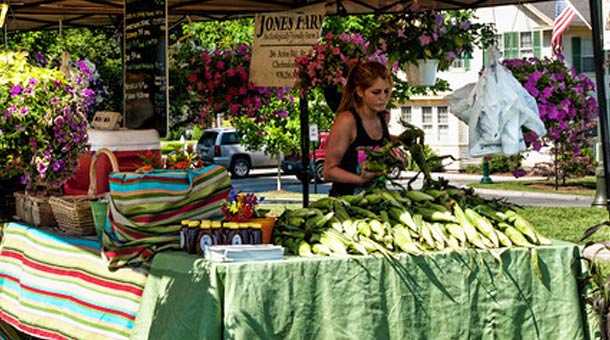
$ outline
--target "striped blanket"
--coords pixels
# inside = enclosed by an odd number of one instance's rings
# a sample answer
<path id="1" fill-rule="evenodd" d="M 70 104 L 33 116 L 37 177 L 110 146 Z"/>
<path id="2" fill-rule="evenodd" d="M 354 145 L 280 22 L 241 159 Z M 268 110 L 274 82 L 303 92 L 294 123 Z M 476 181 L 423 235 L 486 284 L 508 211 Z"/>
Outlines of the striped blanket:
<path id="1" fill-rule="evenodd" d="M 221 207 L 231 188 L 231 183 L 226 168 L 214 165 L 197 170 L 160 170 L 144 173 L 113 173 L 109 177 L 110 193 L 109 213 L 103 240 L 103 255 L 111 269 L 127 266 L 149 265 L 151 258 L 159 251 L 179 248 L 179 236 L 180 222 L 184 219 L 201 219 L 222 216 Z"/>
<path id="2" fill-rule="evenodd" d="M 134 323 L 148 274 L 147 270 L 127 268 L 110 272 L 100 255 L 97 241 L 60 236 L 15 223 L 4 224 L 4 234 L 0 247 L 0 319 L 26 333 L 37 337 L 51 339 L 129 339 L 133 330 Z"/>

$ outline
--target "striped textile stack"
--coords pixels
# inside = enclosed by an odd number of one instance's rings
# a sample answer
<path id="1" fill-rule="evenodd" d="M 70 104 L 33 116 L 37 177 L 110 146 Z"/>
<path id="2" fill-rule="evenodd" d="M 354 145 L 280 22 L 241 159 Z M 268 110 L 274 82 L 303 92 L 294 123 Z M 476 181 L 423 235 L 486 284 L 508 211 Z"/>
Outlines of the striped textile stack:
<path id="1" fill-rule="evenodd" d="M 147 270 L 127 268 L 110 272 L 99 253 L 99 245 L 97 241 L 60 236 L 16 223 L 4 224 L 4 234 L 0 248 L 0 319 L 23 332 L 37 337 L 51 339 L 129 339 L 133 330 L 134 323 L 148 274 Z"/>
<path id="2" fill-rule="evenodd" d="M 202 219 L 222 216 L 221 207 L 231 188 L 231 183 L 226 168 L 214 165 L 195 170 L 157 170 L 145 173 L 112 173 L 109 179 L 111 195 L 108 218 L 103 239 L 103 255 L 108 262 L 109 268 L 114 269 L 128 265 L 135 266 L 142 265 L 147 266 L 154 254 L 160 251 L 179 248 L 179 236 L 180 222 L 184 219 Z"/>

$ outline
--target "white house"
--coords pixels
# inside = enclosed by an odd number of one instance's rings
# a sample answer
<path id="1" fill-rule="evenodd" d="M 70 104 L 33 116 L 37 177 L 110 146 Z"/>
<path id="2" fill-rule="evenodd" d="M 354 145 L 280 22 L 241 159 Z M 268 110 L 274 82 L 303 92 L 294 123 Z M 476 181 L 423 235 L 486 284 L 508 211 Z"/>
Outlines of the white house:
<path id="1" fill-rule="evenodd" d="M 498 45 L 503 57 L 512 59 L 532 56 L 543 57 L 552 55 L 551 38 L 555 13 L 555 1 L 537 3 L 485 8 L 477 9 L 478 21 L 496 24 Z M 457 117 L 450 113 L 448 103 L 444 98 L 447 93 L 435 96 L 413 96 L 410 101 L 399 104 L 392 112 L 392 120 L 389 131 L 393 134 L 400 134 L 402 127 L 398 121 L 401 117 L 424 130 L 426 134 L 426 143 L 440 155 L 451 154 L 459 161 L 444 165 L 447 170 L 462 170 L 469 164 L 480 164 L 481 158 L 471 158 L 468 153 L 468 126 L 457 119 Z M 579 13 L 563 35 L 563 52 L 567 64 L 575 67 L 577 71 L 594 77 L 594 68 L 589 7 L 588 1 L 573 1 L 573 4 Z M 475 50 L 470 60 L 463 59 L 455 62 L 452 69 L 446 72 L 440 73 L 439 77 L 448 81 L 454 90 L 466 84 L 476 82 L 485 63 L 484 51 Z M 525 166 L 531 166 L 539 161 L 549 161 L 550 155 L 533 151 L 530 155 L 526 155 Z"/>

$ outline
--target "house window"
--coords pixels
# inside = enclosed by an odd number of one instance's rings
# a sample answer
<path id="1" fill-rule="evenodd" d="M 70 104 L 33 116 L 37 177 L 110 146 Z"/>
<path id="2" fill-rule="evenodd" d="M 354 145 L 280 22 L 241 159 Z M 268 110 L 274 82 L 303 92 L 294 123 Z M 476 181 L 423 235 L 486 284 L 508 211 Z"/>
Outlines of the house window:
<path id="1" fill-rule="evenodd" d="M 433 114 L 432 107 L 430 106 L 423 106 L 422 109 L 422 129 L 425 131 L 432 131 L 433 125 Z"/>
<path id="2" fill-rule="evenodd" d="M 503 44 L 498 46 L 503 46 L 503 55 L 505 59 L 511 59 L 529 57 L 541 57 L 541 51 L 543 43 L 543 36 L 542 31 L 527 31 L 525 32 L 507 32 L 503 34 Z"/>
<path id="3" fill-rule="evenodd" d="M 595 72 L 595 66 L 593 52 L 593 47 L 591 39 L 586 39 L 582 38 L 581 49 L 581 72 L 591 72 L 589 73 Z"/>
<path id="4" fill-rule="evenodd" d="M 412 107 L 410 106 L 401 106 L 401 119 L 409 123 L 412 123 Z"/>
<path id="5" fill-rule="evenodd" d="M 551 47 L 552 35 L 552 30 L 547 30 L 543 31 L 543 47 L 545 48 L 549 48 Z"/>
<path id="6" fill-rule="evenodd" d="M 439 137 L 444 136 L 448 136 L 449 133 L 448 108 L 447 106 L 441 106 L 437 107 L 437 117 L 438 135 Z"/>
<path id="7" fill-rule="evenodd" d="M 526 57 L 533 57 L 533 47 L 532 32 L 520 32 L 519 47 L 519 55 L 521 58 Z"/>

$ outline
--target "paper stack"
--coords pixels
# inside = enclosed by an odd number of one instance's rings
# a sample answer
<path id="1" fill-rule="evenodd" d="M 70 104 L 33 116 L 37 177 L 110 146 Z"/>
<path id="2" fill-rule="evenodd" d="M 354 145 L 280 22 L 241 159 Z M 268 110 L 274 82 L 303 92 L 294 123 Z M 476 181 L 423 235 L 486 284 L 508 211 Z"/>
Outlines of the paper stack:
<path id="1" fill-rule="evenodd" d="M 260 245 L 218 245 L 205 247 L 204 252 L 204 256 L 207 260 L 222 262 L 234 262 L 257 261 L 261 261 L 282 260 L 284 257 L 284 248 L 281 246 L 266 244 Z"/>

